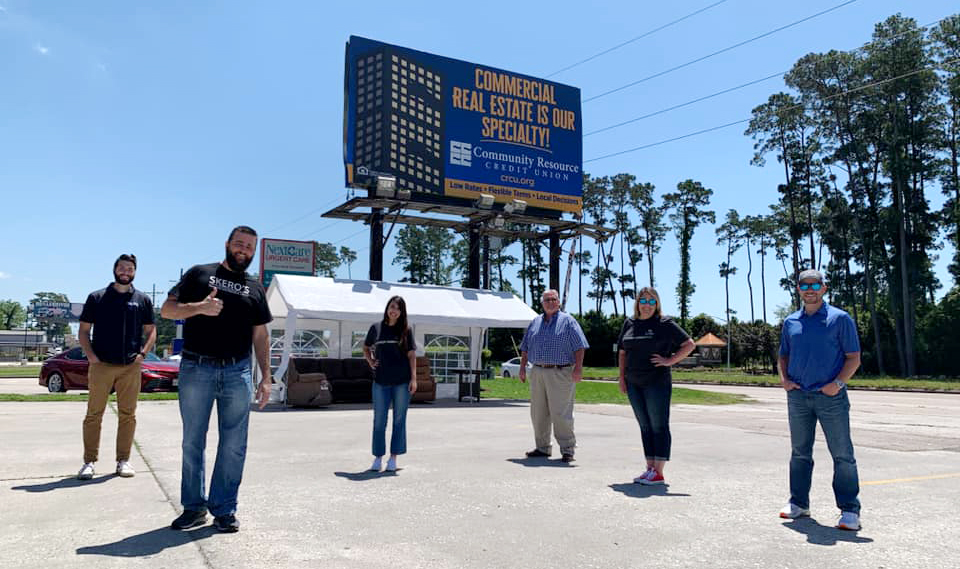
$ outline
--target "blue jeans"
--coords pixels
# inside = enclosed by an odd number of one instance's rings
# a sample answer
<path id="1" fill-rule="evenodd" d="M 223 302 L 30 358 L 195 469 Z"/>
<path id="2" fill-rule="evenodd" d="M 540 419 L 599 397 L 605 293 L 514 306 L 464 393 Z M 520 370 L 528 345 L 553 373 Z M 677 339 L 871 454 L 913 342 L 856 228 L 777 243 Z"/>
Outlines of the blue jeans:
<path id="1" fill-rule="evenodd" d="M 846 389 L 842 389 L 836 396 L 830 397 L 819 391 L 792 390 L 787 392 L 789 420 L 792 450 L 790 464 L 790 501 L 801 508 L 809 508 L 809 494 L 814 463 L 812 453 L 817 423 L 819 419 L 833 462 L 833 488 L 837 506 L 841 511 L 860 513 L 858 472 L 850 433 L 849 416 L 850 405 Z"/>
<path id="2" fill-rule="evenodd" d="M 181 502 L 185 510 L 208 510 L 216 517 L 235 513 L 239 486 L 241 481 L 247 446 L 249 413 L 253 392 L 250 359 L 246 358 L 234 364 L 225 366 L 182 360 L 179 375 L 179 407 L 183 427 L 181 493 Z M 210 417 L 214 401 L 217 406 L 219 440 L 208 499 L 205 490 L 205 465 L 204 454 Z"/>
<path id="3" fill-rule="evenodd" d="M 390 449 L 391 454 L 406 454 L 406 416 L 411 398 L 408 382 L 397 385 L 385 385 L 374 382 L 372 388 L 372 396 L 374 411 L 372 443 L 372 455 L 379 457 L 384 455 L 386 447 L 385 441 L 388 409 L 393 405 L 393 419 Z"/>
<path id="4" fill-rule="evenodd" d="M 656 382 L 641 387 L 627 381 L 627 394 L 641 430 L 641 436 L 645 457 L 649 460 L 668 461 L 670 457 L 672 439 L 669 427 L 670 404 L 672 393 L 672 386 L 670 382 Z"/>

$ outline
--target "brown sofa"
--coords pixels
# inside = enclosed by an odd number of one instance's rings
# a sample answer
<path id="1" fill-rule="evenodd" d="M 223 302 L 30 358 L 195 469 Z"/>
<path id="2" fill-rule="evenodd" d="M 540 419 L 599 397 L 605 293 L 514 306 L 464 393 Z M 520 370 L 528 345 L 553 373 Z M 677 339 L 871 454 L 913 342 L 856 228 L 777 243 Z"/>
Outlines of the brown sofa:
<path id="1" fill-rule="evenodd" d="M 333 403 L 348 402 L 370 402 L 373 378 L 373 372 L 363 358 L 315 358 L 293 357 L 287 373 L 288 383 L 288 403 L 292 405 L 299 404 L 292 402 L 291 395 L 294 391 L 312 393 L 308 386 L 293 387 L 302 382 L 298 379 L 305 376 L 313 379 L 319 373 L 329 385 L 330 398 Z M 436 386 L 430 374 L 429 361 L 426 357 L 417 358 L 417 374 L 418 388 L 411 400 L 416 402 L 436 400 Z M 291 376 L 297 381 L 291 383 Z"/>

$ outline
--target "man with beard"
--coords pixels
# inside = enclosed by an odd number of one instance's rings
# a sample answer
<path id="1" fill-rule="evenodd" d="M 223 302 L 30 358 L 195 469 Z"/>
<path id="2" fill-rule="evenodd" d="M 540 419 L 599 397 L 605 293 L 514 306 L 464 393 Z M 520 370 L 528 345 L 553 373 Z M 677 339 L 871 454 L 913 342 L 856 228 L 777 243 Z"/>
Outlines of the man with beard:
<path id="1" fill-rule="evenodd" d="M 205 523 L 207 511 L 214 515 L 214 527 L 221 532 L 237 532 L 240 526 L 235 514 L 246 453 L 250 404 L 254 391 L 251 374 L 250 351 L 254 348 L 262 379 L 255 392 L 261 410 L 269 400 L 272 384 L 269 363 L 269 338 L 266 325 L 272 320 L 263 286 L 245 272 L 255 255 L 257 243 L 256 232 L 248 226 L 238 226 L 232 230 L 225 245 L 226 255 L 223 262 L 193 266 L 171 290 L 161 309 L 162 316 L 171 319 L 185 319 L 183 330 L 184 341 L 179 378 L 179 407 L 183 426 L 181 492 L 182 514 L 172 522 L 172 529 L 184 530 Z M 209 492 L 205 492 L 205 474 L 204 455 L 208 425 L 214 402 L 217 406 L 219 442 Z"/>
<path id="2" fill-rule="evenodd" d="M 836 528 L 855 531 L 860 529 L 860 510 L 858 473 L 850 431 L 849 415 L 850 405 L 845 384 L 858 369 L 860 362 L 860 345 L 855 322 L 847 313 L 824 302 L 823 296 L 827 289 L 821 273 L 815 270 L 804 270 L 798 277 L 798 291 L 803 302 L 803 308 L 784 319 L 779 354 L 779 371 L 783 388 L 787 391 L 788 415 L 792 450 L 789 471 L 790 501 L 780 512 L 780 517 L 791 519 L 810 515 L 809 494 L 814 463 L 812 454 L 817 422 L 821 425 L 833 463 L 833 487 L 836 503 L 841 512 Z"/>
<path id="3" fill-rule="evenodd" d="M 98 459 L 102 419 L 110 392 L 116 390 L 119 419 L 116 444 L 116 474 L 122 477 L 131 477 L 136 474 L 129 462 L 136 424 L 135 414 L 141 383 L 141 363 L 156 341 L 153 308 L 150 298 L 132 287 L 137 263 L 135 255 L 123 253 L 114 263 L 114 282 L 105 288 L 89 294 L 79 318 L 79 342 L 88 359 L 88 404 L 83 426 L 84 463 L 77 477 L 82 480 L 93 479 L 94 464 Z"/>

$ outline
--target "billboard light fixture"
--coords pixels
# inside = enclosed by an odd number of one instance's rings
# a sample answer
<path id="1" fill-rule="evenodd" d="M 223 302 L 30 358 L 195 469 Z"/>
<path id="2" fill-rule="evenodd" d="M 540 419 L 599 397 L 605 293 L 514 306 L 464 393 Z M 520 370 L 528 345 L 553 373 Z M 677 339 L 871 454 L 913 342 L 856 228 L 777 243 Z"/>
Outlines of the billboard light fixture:
<path id="1" fill-rule="evenodd" d="M 379 197 L 393 198 L 396 194 L 396 178 L 392 176 L 377 176 L 376 187 L 376 196 Z"/>
<path id="2" fill-rule="evenodd" d="M 409 200 L 411 197 L 411 191 L 408 189 L 398 189 L 396 192 L 396 198 L 400 200 Z"/>
<path id="3" fill-rule="evenodd" d="M 525 210 L 527 206 L 527 202 L 523 200 L 515 199 L 510 202 L 504 205 L 504 211 L 509 214 L 522 214 Z"/>
<path id="4" fill-rule="evenodd" d="M 480 194 L 480 196 L 476 202 L 476 206 L 480 209 L 491 209 L 492 206 L 495 200 L 495 196 L 490 194 Z"/>

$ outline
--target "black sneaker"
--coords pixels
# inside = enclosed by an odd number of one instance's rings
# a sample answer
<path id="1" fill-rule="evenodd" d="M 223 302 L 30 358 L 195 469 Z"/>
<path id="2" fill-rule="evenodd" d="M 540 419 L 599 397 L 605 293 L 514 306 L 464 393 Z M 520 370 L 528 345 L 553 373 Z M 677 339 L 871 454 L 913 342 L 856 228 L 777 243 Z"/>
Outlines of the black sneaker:
<path id="1" fill-rule="evenodd" d="M 574 455 L 569 453 L 563 453 L 562 456 L 561 461 L 564 463 L 570 463 L 574 461 L 575 461 Z"/>
<path id="2" fill-rule="evenodd" d="M 217 531 L 225 533 L 234 533 L 239 531 L 240 525 L 235 515 L 231 514 L 215 517 L 213 524 Z"/>
<path id="3" fill-rule="evenodd" d="M 207 521 L 207 514 L 206 510 L 185 510 L 182 514 L 171 523 L 171 528 L 175 530 L 183 530 L 202 525 Z"/>
<path id="4" fill-rule="evenodd" d="M 528 458 L 545 458 L 550 457 L 550 453 L 546 453 L 538 449 L 534 449 L 525 453 Z"/>

